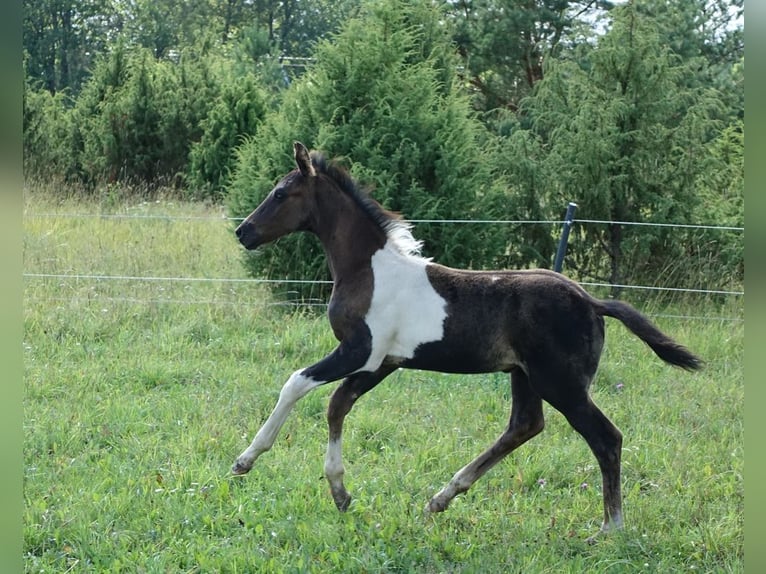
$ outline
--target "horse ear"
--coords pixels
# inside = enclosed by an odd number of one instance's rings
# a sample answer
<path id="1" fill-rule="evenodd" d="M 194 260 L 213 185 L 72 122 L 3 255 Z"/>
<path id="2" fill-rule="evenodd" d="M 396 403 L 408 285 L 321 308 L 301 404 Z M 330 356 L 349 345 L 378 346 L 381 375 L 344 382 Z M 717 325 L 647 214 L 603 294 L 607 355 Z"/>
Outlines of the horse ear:
<path id="1" fill-rule="evenodd" d="M 298 168 L 303 176 L 309 177 L 317 174 L 312 164 L 308 150 L 301 142 L 295 141 L 294 146 L 295 160 Z"/>

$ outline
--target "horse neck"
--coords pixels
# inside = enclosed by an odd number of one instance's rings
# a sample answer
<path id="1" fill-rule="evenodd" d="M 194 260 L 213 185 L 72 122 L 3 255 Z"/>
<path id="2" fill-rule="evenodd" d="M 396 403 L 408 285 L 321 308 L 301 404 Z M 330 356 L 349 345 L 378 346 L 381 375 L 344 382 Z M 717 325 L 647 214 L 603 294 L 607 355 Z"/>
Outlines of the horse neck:
<path id="1" fill-rule="evenodd" d="M 345 278 L 370 268 L 371 256 L 384 246 L 387 240 L 386 234 L 362 209 L 355 201 L 340 190 L 334 189 L 330 192 L 317 194 L 317 213 L 312 224 L 312 229 L 322 243 L 334 281 L 337 283 Z"/>

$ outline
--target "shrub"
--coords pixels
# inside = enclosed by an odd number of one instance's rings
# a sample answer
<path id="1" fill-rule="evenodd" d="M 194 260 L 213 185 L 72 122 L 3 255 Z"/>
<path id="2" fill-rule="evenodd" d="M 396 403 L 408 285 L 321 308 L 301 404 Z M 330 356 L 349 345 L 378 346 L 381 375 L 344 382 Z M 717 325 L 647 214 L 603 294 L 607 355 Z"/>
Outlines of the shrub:
<path id="1" fill-rule="evenodd" d="M 151 186 L 182 183 L 181 176 L 186 170 L 190 145 L 202 136 L 202 123 L 217 92 L 219 80 L 212 70 L 213 57 L 191 51 L 181 54 L 177 62 L 155 59 L 148 50 L 136 49 L 130 53 L 119 42 L 113 50 L 98 60 L 91 76 L 73 104 L 60 94 L 54 95 L 28 87 L 25 91 L 24 128 L 25 174 L 45 176 L 54 173 L 92 185 L 104 182 L 142 183 Z"/>
<path id="2" fill-rule="evenodd" d="M 252 73 L 240 77 L 228 75 L 208 115 L 201 123 L 202 136 L 200 140 L 192 144 L 190 152 L 188 174 L 189 193 L 193 198 L 210 197 L 216 199 L 222 199 L 224 189 L 236 157 L 235 148 L 242 143 L 246 137 L 254 135 L 266 112 L 267 106 L 267 97 L 259 86 L 257 79 Z"/>
<path id="3" fill-rule="evenodd" d="M 578 203 L 577 218 L 611 222 L 607 223 L 582 223 L 574 228 L 567 255 L 567 271 L 581 279 L 612 283 L 612 295 L 617 296 L 623 284 L 643 285 L 664 284 L 693 287 L 717 283 L 722 277 L 712 264 L 719 256 L 704 245 L 709 241 L 698 233 L 658 225 L 638 226 L 619 223 L 676 224 L 716 223 L 705 203 L 701 176 L 717 188 L 713 175 L 726 162 L 712 161 L 710 142 L 721 128 L 722 103 L 716 91 L 689 82 L 700 62 L 683 60 L 661 41 L 657 21 L 642 13 L 634 4 L 627 4 L 612 11 L 612 27 L 577 62 L 563 59 L 549 63 L 545 78 L 537 84 L 534 94 L 524 100 L 522 108 L 530 133 L 513 138 L 519 150 L 527 149 L 523 156 L 533 177 L 521 178 L 525 196 L 534 197 L 543 212 L 553 219 L 567 200 Z"/>
<path id="4" fill-rule="evenodd" d="M 373 195 L 387 208 L 402 212 L 406 219 L 463 219 L 495 217 L 500 213 L 508 189 L 497 159 L 499 150 L 456 84 L 449 40 L 436 11 L 421 3 L 393 2 L 384 5 L 370 4 L 359 18 L 349 21 L 333 42 L 321 42 L 316 51 L 317 64 L 287 90 L 280 108 L 267 116 L 257 134 L 239 149 L 236 167 L 228 193 L 228 205 L 232 216 L 244 216 L 260 202 L 278 178 L 293 168 L 292 141 L 296 139 L 345 160 L 355 178 L 373 188 Z M 506 242 L 500 229 L 421 224 L 415 234 L 424 241 L 424 252 L 445 264 L 470 267 L 501 266 L 506 260 Z M 298 236 L 283 241 L 284 248 L 267 249 L 245 259 L 253 275 L 275 277 L 328 278 L 317 241 Z"/>
<path id="5" fill-rule="evenodd" d="M 68 106 L 68 99 L 63 91 L 54 95 L 43 89 L 36 89 L 26 84 L 23 95 L 23 169 L 25 177 L 60 178 L 69 173 L 73 162 L 71 145 L 72 141 L 72 132 L 71 113 Z"/>

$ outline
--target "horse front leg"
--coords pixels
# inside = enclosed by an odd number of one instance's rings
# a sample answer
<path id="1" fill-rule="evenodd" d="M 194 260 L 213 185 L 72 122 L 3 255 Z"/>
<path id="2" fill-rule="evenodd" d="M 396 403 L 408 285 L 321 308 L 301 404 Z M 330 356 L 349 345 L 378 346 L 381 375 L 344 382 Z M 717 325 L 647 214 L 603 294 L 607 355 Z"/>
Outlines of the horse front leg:
<path id="1" fill-rule="evenodd" d="M 329 435 L 324 467 L 325 475 L 328 481 L 334 501 L 338 509 L 342 512 L 346 511 L 351 501 L 351 497 L 344 486 L 343 479 L 345 471 L 342 459 L 342 430 L 344 420 L 358 398 L 373 388 L 384 378 L 393 371 L 395 367 L 382 367 L 374 372 L 365 372 L 352 375 L 344 380 L 332 395 L 328 409 L 327 415 Z"/>
<path id="2" fill-rule="evenodd" d="M 282 388 L 276 406 L 251 443 L 239 456 L 231 468 L 234 475 L 243 475 L 250 471 L 256 459 L 272 447 L 277 435 L 296 403 L 310 391 L 322 385 L 345 377 L 364 367 L 370 355 L 371 337 L 368 328 L 362 323 L 362 328 L 357 329 L 353 336 L 345 340 L 329 355 L 312 366 L 294 372 Z"/>
<path id="3" fill-rule="evenodd" d="M 275 441 L 277 435 L 297 401 L 313 389 L 328 381 L 316 380 L 304 375 L 306 369 L 295 371 L 281 389 L 277 404 L 268 418 L 259 430 L 249 446 L 239 456 L 232 467 L 232 473 L 236 475 L 243 475 L 250 471 L 256 459 L 265 452 L 271 449 Z"/>

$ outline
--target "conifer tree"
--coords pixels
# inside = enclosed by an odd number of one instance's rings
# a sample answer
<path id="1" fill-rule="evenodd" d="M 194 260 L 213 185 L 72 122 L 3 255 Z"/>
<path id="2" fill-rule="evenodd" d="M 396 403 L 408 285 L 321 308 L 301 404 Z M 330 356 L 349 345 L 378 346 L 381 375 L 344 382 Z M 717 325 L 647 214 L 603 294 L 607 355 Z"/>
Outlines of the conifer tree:
<path id="1" fill-rule="evenodd" d="M 579 225 L 570 246 L 567 268 L 575 268 L 581 277 L 617 284 L 657 281 L 657 270 L 682 263 L 684 253 L 668 229 L 627 227 L 619 222 L 692 223 L 699 200 L 697 176 L 707 168 L 709 139 L 720 129 L 721 102 L 716 92 L 688 81 L 699 61 L 686 61 L 661 42 L 656 23 L 632 3 L 613 10 L 614 19 L 611 27 L 591 52 L 576 60 L 562 60 L 552 63 L 534 96 L 525 101 L 524 110 L 532 124 L 532 138 L 543 154 L 539 166 L 548 184 L 548 205 L 563 205 L 567 201 L 577 202 L 579 218 L 613 221 L 608 225 Z"/>
<path id="2" fill-rule="evenodd" d="M 293 168 L 292 141 L 299 140 L 331 157 L 345 157 L 354 177 L 373 188 L 375 198 L 390 209 L 402 212 L 407 219 L 463 219 L 495 217 L 507 191 L 496 144 L 471 109 L 455 80 L 455 61 L 442 17 L 429 3 L 393 0 L 383 3 L 369 3 L 361 17 L 349 21 L 334 40 L 321 43 L 316 50 L 316 65 L 290 87 L 277 111 L 267 117 L 255 136 L 240 148 L 236 170 L 227 197 L 232 215 L 243 216 L 253 209 L 281 176 Z M 469 267 L 505 266 L 506 240 L 500 227 L 421 225 L 417 227 L 416 235 L 425 242 L 425 254 L 447 264 Z M 300 236 L 288 238 L 285 248 L 267 248 L 248 260 L 254 273 L 279 277 L 328 278 L 319 246 L 313 239 Z"/>

